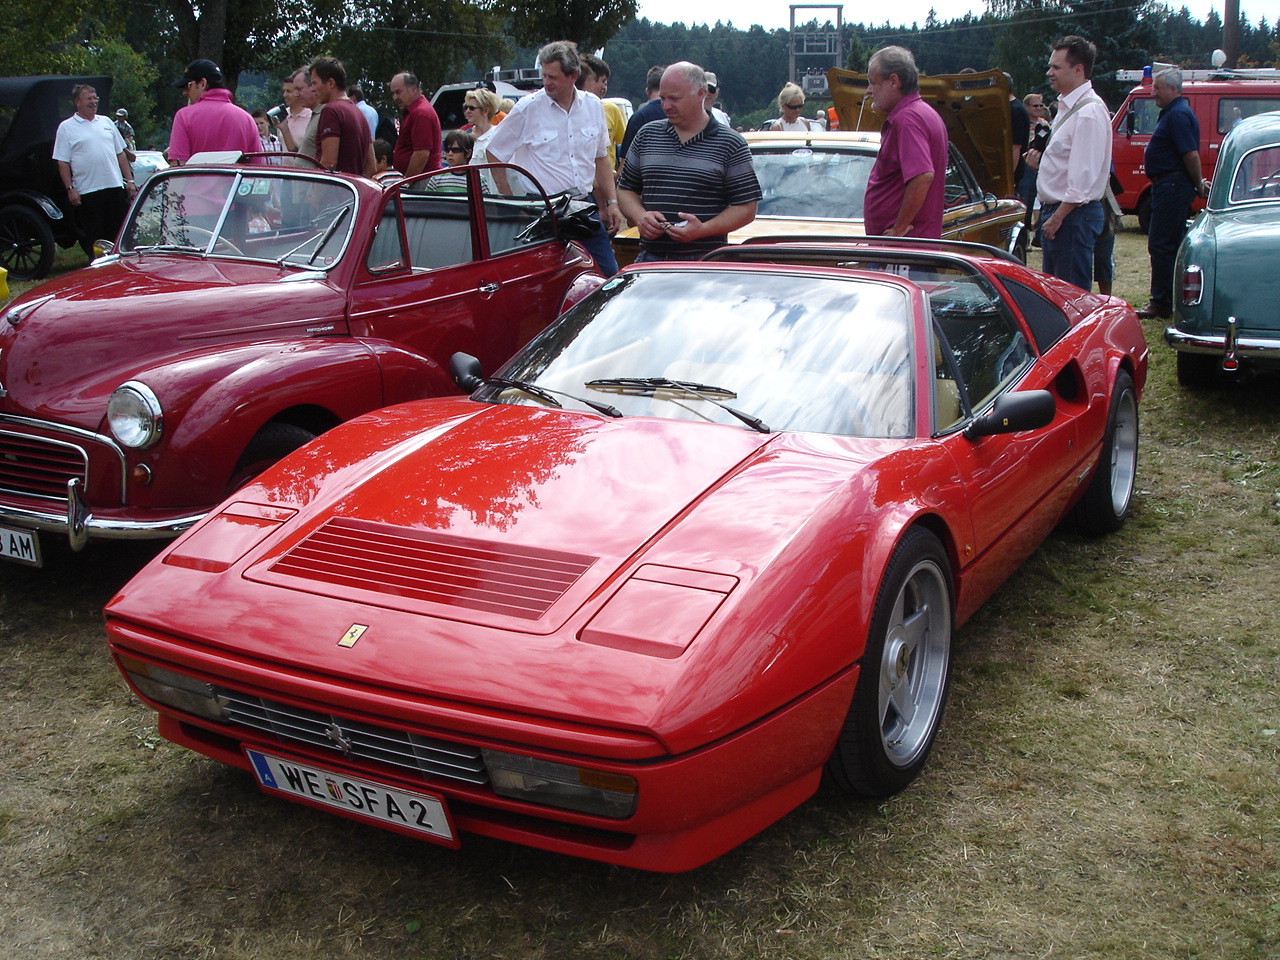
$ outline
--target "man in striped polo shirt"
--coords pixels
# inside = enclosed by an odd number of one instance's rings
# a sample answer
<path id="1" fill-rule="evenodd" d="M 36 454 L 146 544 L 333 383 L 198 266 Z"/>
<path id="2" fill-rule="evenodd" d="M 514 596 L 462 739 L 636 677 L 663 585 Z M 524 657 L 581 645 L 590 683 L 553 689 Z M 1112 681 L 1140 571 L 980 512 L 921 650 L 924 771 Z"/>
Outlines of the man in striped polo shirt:
<path id="1" fill-rule="evenodd" d="M 640 130 L 630 146 L 618 185 L 619 206 L 625 217 L 639 228 L 642 249 L 636 261 L 694 259 L 727 242 L 728 234 L 754 221 L 761 192 L 746 142 L 740 135 L 715 120 L 705 109 L 706 77 L 702 68 L 687 61 L 668 66 L 661 79 L 660 97 L 666 120 L 650 122 Z"/>

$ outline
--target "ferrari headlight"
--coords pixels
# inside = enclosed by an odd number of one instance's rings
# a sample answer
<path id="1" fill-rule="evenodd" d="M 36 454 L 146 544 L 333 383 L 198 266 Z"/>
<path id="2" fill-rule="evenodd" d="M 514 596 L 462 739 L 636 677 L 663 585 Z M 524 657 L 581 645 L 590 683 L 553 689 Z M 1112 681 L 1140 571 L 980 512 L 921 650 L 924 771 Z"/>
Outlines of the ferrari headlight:
<path id="1" fill-rule="evenodd" d="M 114 391 L 108 403 L 107 414 L 108 425 L 113 436 L 123 445 L 135 449 L 144 449 L 156 443 L 163 433 L 163 413 L 159 400 L 150 388 L 138 381 L 127 381 Z"/>
<path id="2" fill-rule="evenodd" d="M 496 795 L 620 820 L 634 813 L 638 790 L 636 780 L 630 776 L 574 766 L 486 749 L 482 753 Z"/>
<path id="3" fill-rule="evenodd" d="M 180 710 L 213 720 L 225 720 L 223 710 L 225 703 L 216 696 L 211 685 L 180 673 L 122 656 L 120 662 L 127 676 L 142 694 L 152 700 Z"/>

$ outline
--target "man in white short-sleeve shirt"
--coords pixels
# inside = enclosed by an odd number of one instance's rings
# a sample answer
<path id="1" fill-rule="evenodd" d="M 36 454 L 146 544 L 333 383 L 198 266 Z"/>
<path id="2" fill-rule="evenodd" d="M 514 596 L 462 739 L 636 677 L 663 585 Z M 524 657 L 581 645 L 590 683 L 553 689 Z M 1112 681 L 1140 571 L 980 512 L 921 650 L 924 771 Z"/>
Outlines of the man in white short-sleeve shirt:
<path id="1" fill-rule="evenodd" d="M 583 243 L 606 277 L 618 271 L 609 236 L 621 226 L 612 169 L 607 155 L 611 144 L 601 101 L 595 95 L 577 89 L 575 85 L 581 66 L 577 47 L 570 41 L 557 41 L 544 46 L 537 55 L 542 68 L 543 90 L 519 100 L 505 119 L 498 125 L 486 149 L 490 162 L 510 162 L 528 170 L 548 196 L 568 192 L 579 198 L 590 196 L 597 205 L 599 229 Z M 514 193 L 505 168 L 497 168 L 492 172 L 500 193 Z"/>
<path id="2" fill-rule="evenodd" d="M 76 113 L 60 124 L 56 134 L 53 155 L 70 204 L 75 210 L 82 250 L 92 259 L 94 240 L 115 239 L 127 213 L 129 203 L 136 191 L 125 143 L 114 123 L 106 117 L 98 116 L 98 98 L 95 88 L 86 84 L 77 84 L 72 91 Z"/>

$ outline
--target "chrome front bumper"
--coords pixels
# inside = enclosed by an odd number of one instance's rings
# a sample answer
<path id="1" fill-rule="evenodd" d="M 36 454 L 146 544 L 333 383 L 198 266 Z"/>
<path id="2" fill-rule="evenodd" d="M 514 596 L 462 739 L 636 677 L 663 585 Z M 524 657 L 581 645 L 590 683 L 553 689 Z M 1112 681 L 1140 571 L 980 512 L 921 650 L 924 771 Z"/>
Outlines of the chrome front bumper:
<path id="1" fill-rule="evenodd" d="M 67 483 L 66 513 L 23 508 L 0 504 L 0 522 L 10 522 L 20 527 L 44 532 L 65 534 L 72 549 L 79 552 L 91 539 L 161 539 L 174 537 L 204 517 L 207 511 L 152 521 L 142 521 L 94 517 L 83 499 L 82 482 L 76 477 Z"/>

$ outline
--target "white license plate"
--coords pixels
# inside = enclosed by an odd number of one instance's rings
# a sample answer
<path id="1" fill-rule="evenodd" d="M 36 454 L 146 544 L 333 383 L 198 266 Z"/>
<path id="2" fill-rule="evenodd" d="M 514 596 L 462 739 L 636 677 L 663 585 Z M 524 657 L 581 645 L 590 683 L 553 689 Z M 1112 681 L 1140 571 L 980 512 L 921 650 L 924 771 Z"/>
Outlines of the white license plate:
<path id="1" fill-rule="evenodd" d="M 39 567 L 42 563 L 37 534 L 33 531 L 24 530 L 7 527 L 0 527 L 0 557 Z"/>
<path id="2" fill-rule="evenodd" d="M 458 843 L 442 800 L 429 795 L 392 788 L 379 783 L 293 761 L 246 748 L 245 752 L 251 763 L 256 777 L 263 790 L 325 808 L 340 810 L 353 817 L 419 835 L 454 846 Z"/>

